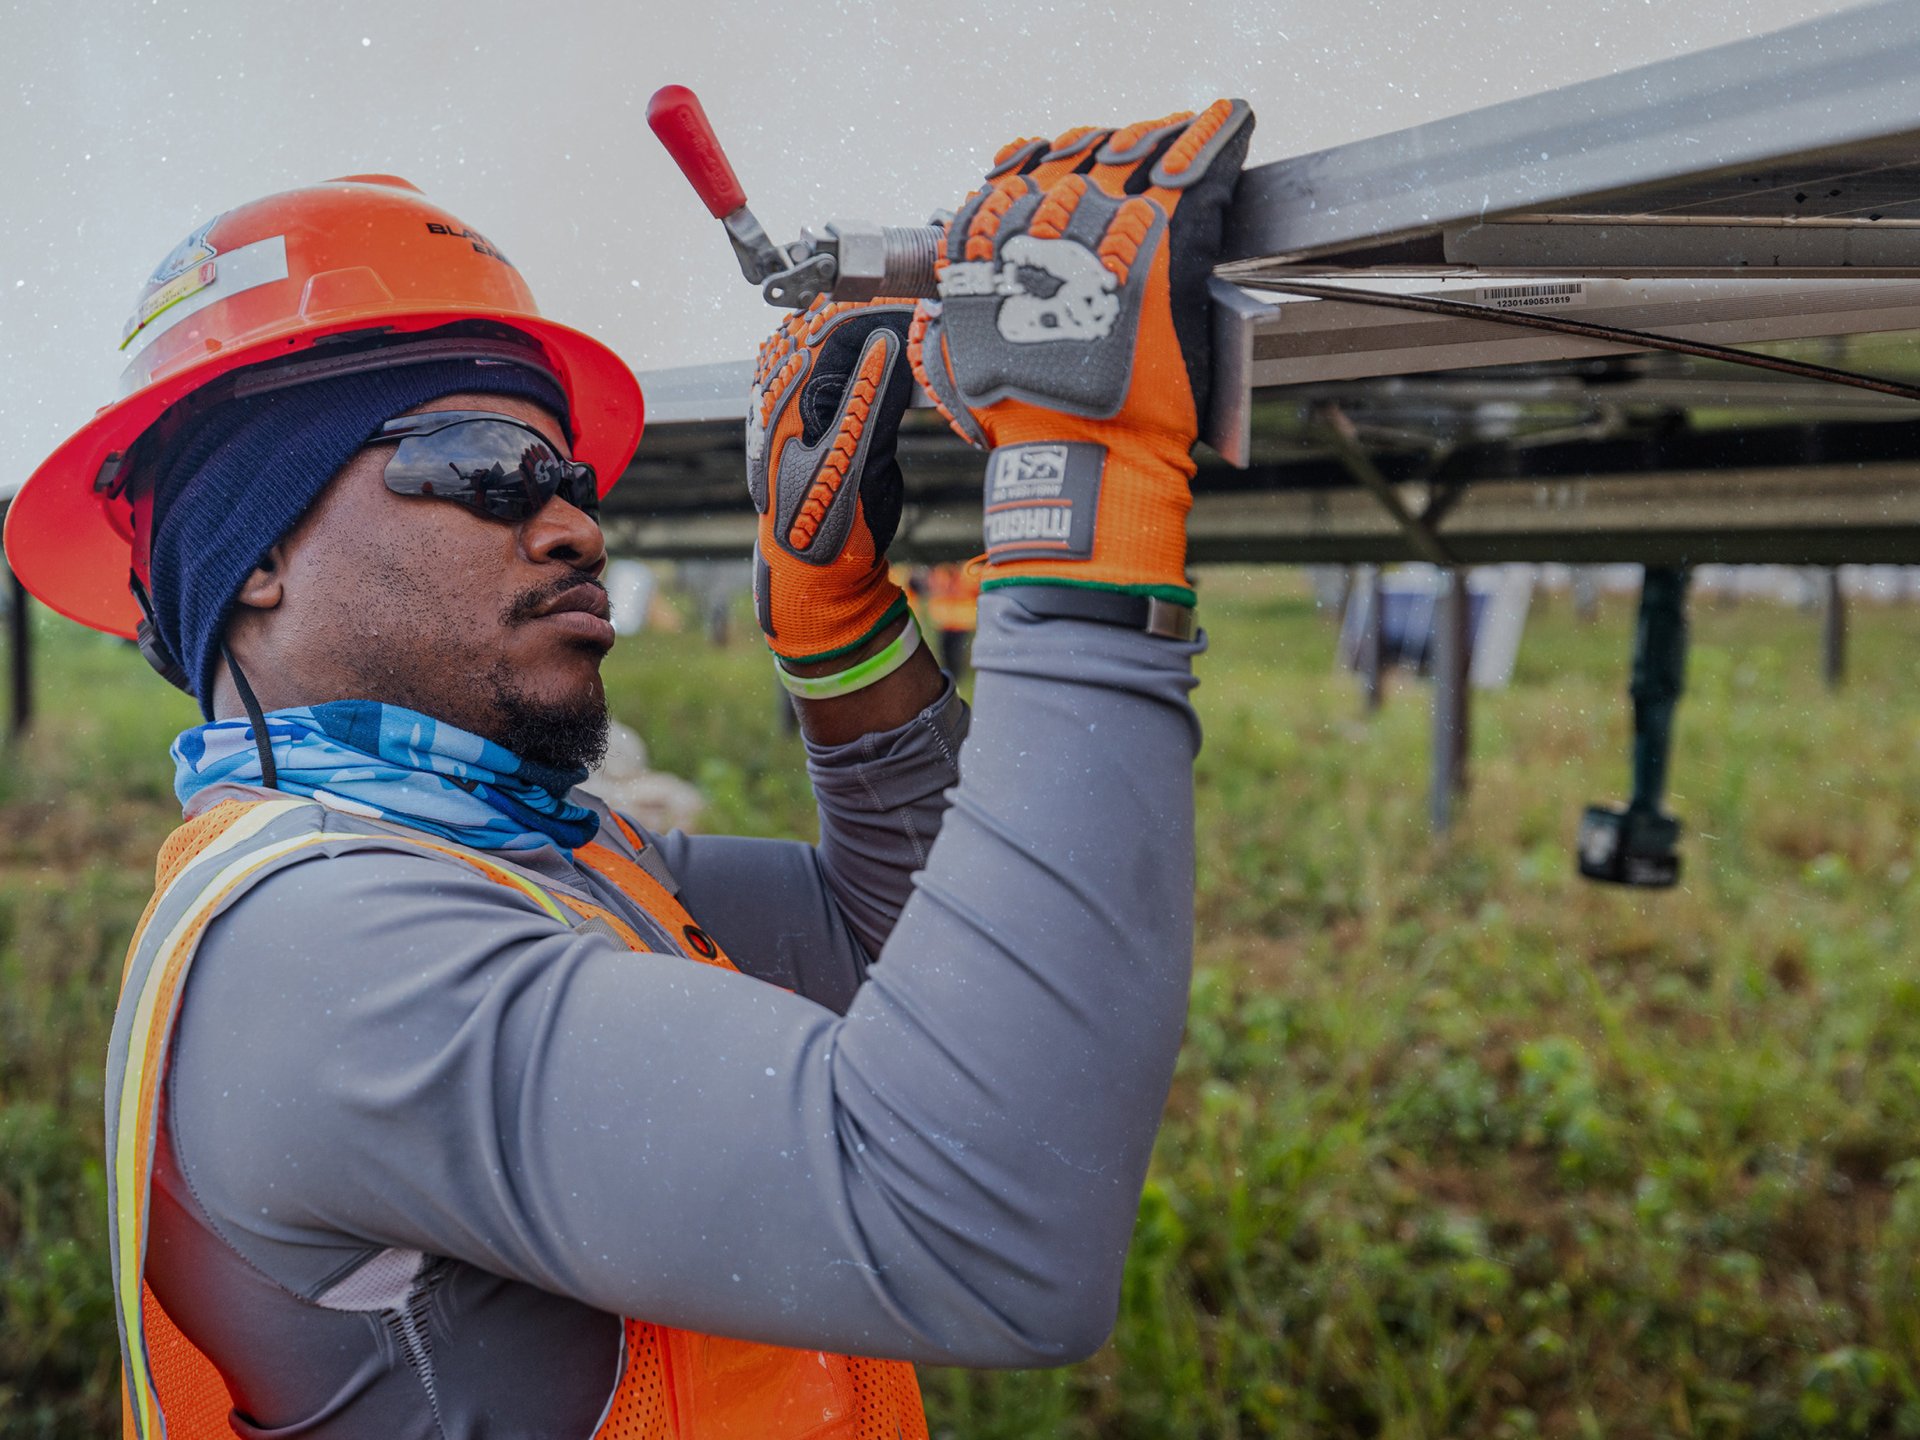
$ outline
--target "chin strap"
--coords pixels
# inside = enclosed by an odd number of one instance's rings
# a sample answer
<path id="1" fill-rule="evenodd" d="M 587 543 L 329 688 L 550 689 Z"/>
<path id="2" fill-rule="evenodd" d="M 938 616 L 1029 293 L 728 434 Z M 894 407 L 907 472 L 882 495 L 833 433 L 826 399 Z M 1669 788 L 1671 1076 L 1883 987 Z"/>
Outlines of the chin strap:
<path id="1" fill-rule="evenodd" d="M 257 752 L 260 761 L 264 787 L 277 790 L 277 771 L 267 736 L 264 716 L 255 694 L 228 645 L 222 640 L 221 651 L 251 725 Z"/>
<path id="2" fill-rule="evenodd" d="M 194 695 L 194 686 L 167 646 L 159 631 L 152 600 L 136 572 L 129 574 L 129 587 L 141 614 L 136 630 L 136 644 L 144 659 L 165 680 L 188 695 Z"/>
<path id="3" fill-rule="evenodd" d="M 194 694 L 193 685 L 161 637 L 155 618 L 153 603 L 136 573 L 129 577 L 130 588 L 143 616 L 137 628 L 137 643 L 141 653 L 153 669 L 178 688 L 190 695 Z M 220 650 L 250 722 L 266 789 L 278 789 L 277 770 L 267 738 L 265 720 L 257 698 L 229 646 L 221 639 Z"/>

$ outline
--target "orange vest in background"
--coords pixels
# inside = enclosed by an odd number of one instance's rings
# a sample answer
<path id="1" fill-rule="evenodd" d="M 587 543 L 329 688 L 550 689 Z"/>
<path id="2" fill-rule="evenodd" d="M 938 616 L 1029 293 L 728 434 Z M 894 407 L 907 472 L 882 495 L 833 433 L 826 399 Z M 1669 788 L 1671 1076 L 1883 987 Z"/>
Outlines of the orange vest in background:
<path id="1" fill-rule="evenodd" d="M 156 892 L 130 945 L 107 1076 L 109 1153 L 107 1170 L 114 1278 L 121 1330 L 125 1440 L 219 1440 L 232 1436 L 230 1395 L 216 1364 L 176 1327 L 143 1278 L 159 1090 L 182 987 L 207 923 L 246 888 L 319 844 L 414 845 L 526 895 L 563 924 L 608 927 L 634 951 L 647 947 L 613 911 L 545 889 L 482 853 L 435 841 L 380 834 L 356 836 L 313 829 L 313 801 L 223 802 L 177 829 L 160 850 Z M 797 1350 L 700 1334 L 626 1318 L 626 1360 L 594 1440 L 925 1440 L 927 1432 L 915 1371 L 906 1363 Z M 616 848 L 597 841 L 574 853 L 673 934 L 686 934 L 691 961 L 736 969 L 653 875 Z M 643 838 L 613 817 L 635 854 L 644 850 Z"/>
<path id="2" fill-rule="evenodd" d="M 951 563 L 931 567 L 926 576 L 927 615 L 935 630 L 972 632 L 976 629 L 978 601 L 981 589 L 978 567 Z"/>

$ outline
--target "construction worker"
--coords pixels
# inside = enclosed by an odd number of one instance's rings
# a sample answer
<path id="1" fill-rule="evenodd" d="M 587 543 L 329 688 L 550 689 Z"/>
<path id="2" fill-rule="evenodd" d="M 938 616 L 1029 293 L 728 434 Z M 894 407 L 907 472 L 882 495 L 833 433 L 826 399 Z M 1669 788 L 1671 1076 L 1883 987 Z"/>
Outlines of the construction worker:
<path id="1" fill-rule="evenodd" d="M 950 675 L 961 677 L 968 665 L 971 639 L 976 624 L 980 579 L 975 567 L 963 564 L 946 563 L 928 567 L 917 575 L 927 621 L 937 635 L 942 668 Z"/>
<path id="2" fill-rule="evenodd" d="M 604 742 L 605 551 L 594 513 L 639 441 L 642 399 L 631 373 L 597 342 L 544 319 L 500 249 L 393 176 L 353 176 L 238 207 L 198 230 L 155 272 L 127 329 L 128 388 L 35 471 L 8 515 L 7 557 L 37 596 L 82 623 L 130 636 L 207 714 L 172 750 L 186 821 L 161 850 L 156 893 L 131 946 L 108 1060 L 108 1189 L 130 1436 L 924 1436 L 912 1362 L 1025 1367 L 1080 1359 L 1102 1344 L 1183 1018 L 1192 934 L 1192 596 L 1183 570 L 1190 448 L 1207 389 L 1204 286 L 1251 124 L 1243 103 L 1009 147 L 951 224 L 940 304 L 819 308 L 786 322 L 762 354 L 748 434 L 758 616 L 803 717 L 820 844 L 648 834 L 576 787 Z M 900 501 L 893 434 L 916 379 L 968 439 L 991 449 L 975 720 L 924 651 L 883 562 Z"/>

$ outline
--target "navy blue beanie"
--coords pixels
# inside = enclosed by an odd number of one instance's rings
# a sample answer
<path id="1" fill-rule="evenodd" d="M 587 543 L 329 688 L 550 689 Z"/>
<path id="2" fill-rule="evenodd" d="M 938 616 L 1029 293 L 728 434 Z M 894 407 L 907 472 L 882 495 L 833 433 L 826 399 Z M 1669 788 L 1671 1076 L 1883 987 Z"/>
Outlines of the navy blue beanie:
<path id="1" fill-rule="evenodd" d="M 229 610 L 242 584 L 271 548 L 288 534 L 336 475 L 384 422 L 415 407 L 458 392 L 480 392 L 526 398 L 566 419 L 567 400 L 554 380 L 534 368 L 464 359 L 439 359 L 316 380 L 277 392 L 229 402 L 201 417 L 157 461 L 150 584 L 157 629 L 191 681 L 203 713 L 211 720 L 214 665 Z"/>

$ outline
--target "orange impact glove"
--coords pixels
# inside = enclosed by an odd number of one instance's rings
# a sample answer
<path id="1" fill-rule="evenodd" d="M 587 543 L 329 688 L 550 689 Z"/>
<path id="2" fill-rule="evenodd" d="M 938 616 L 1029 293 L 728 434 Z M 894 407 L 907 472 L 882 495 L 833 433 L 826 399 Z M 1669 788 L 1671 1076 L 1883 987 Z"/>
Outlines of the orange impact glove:
<path id="1" fill-rule="evenodd" d="M 907 610 L 904 594 L 889 576 L 884 554 L 897 528 L 902 506 L 902 482 L 896 455 L 897 430 L 914 388 L 903 350 L 913 311 L 906 303 L 816 303 L 787 317 L 761 348 L 749 401 L 746 447 L 749 491 L 759 517 L 753 576 L 756 615 L 775 655 L 792 664 L 826 660 L 854 650 Z"/>
<path id="2" fill-rule="evenodd" d="M 1185 564 L 1192 456 L 1210 379 L 1208 278 L 1220 254 L 1225 212 L 1250 140 L 1253 117 L 1245 101 L 1220 100 L 1195 117 L 1190 111 L 1113 131 L 1093 127 L 1070 131 L 1051 142 L 1018 140 L 1001 151 L 983 189 L 971 195 L 949 226 L 939 270 L 940 300 L 917 306 L 909 349 L 916 376 L 963 438 L 991 450 L 985 496 L 986 589 L 1013 584 L 1082 587 L 1193 605 Z"/>

